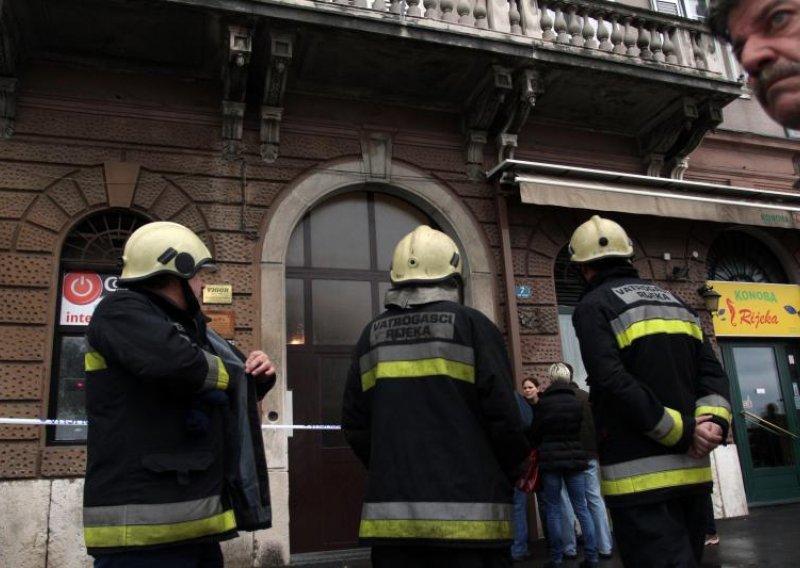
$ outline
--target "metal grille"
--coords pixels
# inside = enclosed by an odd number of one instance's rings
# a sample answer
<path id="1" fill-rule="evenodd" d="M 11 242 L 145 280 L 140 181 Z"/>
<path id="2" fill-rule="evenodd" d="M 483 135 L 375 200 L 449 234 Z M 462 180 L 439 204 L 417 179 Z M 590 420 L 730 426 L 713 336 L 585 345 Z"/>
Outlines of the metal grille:
<path id="1" fill-rule="evenodd" d="M 570 262 L 570 255 L 567 245 L 559 253 L 555 262 L 554 274 L 557 302 L 559 306 L 576 306 L 584 290 L 584 286 L 580 276 L 576 265 Z"/>
<path id="2" fill-rule="evenodd" d="M 129 211 L 103 211 L 91 216 L 83 221 L 72 230 L 65 241 L 61 254 L 62 265 L 66 268 L 74 267 L 113 270 L 119 270 L 121 266 L 121 258 L 125 242 L 134 230 L 151 221 L 143 216 Z"/>
<path id="3" fill-rule="evenodd" d="M 727 231 L 717 238 L 709 251 L 707 261 L 707 274 L 709 280 L 745 282 L 788 283 L 787 275 L 777 257 L 761 242 L 748 234 L 738 231 Z"/>

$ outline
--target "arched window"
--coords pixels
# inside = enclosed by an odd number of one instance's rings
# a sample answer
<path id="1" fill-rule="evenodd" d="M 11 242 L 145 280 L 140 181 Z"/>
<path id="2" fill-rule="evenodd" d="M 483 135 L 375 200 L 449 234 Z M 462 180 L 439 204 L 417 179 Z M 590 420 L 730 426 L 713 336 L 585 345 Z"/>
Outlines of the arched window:
<path id="1" fill-rule="evenodd" d="M 134 230 L 150 221 L 144 217 L 128 210 L 108 210 L 90 216 L 73 228 L 65 240 L 61 251 L 59 289 L 50 393 L 50 411 L 48 415 L 63 420 L 85 420 L 85 401 L 83 355 L 85 351 L 84 334 L 92 313 L 102 297 L 116 289 L 116 279 L 120 272 L 122 252 L 127 239 Z M 48 442 L 56 444 L 81 443 L 86 439 L 86 426 L 57 426 L 48 430 Z"/>
<path id="2" fill-rule="evenodd" d="M 747 282 L 788 283 L 788 278 L 779 260 L 766 245 L 754 237 L 742 231 L 729 230 L 725 232 L 716 239 L 708 252 L 707 261 L 707 274 L 709 280 Z"/>

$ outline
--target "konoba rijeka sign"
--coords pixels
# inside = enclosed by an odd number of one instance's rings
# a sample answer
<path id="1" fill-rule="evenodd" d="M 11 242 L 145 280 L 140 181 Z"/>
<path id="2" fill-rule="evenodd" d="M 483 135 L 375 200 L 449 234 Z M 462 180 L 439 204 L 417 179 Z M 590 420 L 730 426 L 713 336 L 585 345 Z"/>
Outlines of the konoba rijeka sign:
<path id="1" fill-rule="evenodd" d="M 800 286 L 794 285 L 712 281 L 708 282 L 721 296 L 718 310 L 713 319 L 715 334 L 719 336 L 796 337 L 800 337 Z"/>

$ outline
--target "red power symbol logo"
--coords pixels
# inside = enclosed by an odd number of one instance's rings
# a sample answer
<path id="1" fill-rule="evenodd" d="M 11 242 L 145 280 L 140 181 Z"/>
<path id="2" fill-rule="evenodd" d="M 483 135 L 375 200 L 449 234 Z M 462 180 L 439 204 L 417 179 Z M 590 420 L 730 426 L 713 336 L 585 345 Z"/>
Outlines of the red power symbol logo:
<path id="1" fill-rule="evenodd" d="M 70 302 L 77 305 L 86 305 L 96 300 L 102 294 L 102 280 L 98 274 L 89 272 L 82 272 L 80 273 L 70 273 L 65 276 L 63 291 L 64 297 Z"/>

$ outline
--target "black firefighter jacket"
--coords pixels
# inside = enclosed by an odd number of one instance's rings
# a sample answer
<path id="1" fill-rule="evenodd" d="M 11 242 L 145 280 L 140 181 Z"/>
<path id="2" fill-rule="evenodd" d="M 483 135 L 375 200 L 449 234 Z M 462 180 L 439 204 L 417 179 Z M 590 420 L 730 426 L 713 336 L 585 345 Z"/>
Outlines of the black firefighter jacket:
<path id="1" fill-rule="evenodd" d="M 727 435 L 731 417 L 728 379 L 704 335 L 697 315 L 671 293 L 639 278 L 634 267 L 615 267 L 598 274 L 575 310 L 573 319 L 588 377 L 597 433 L 603 493 L 609 506 L 620 506 L 660 501 L 682 493 L 709 492 L 712 480 L 709 458 L 695 459 L 686 454 L 692 443 L 696 416 L 711 415 Z"/>
<path id="2" fill-rule="evenodd" d="M 274 375 L 257 384 L 244 373 L 243 355 L 206 327 L 202 315 L 193 316 L 154 294 L 122 289 L 103 300 L 94 313 L 87 332 L 88 352 L 86 356 L 88 433 L 86 478 L 84 492 L 84 538 L 90 555 L 197 542 L 219 541 L 235 536 L 237 529 L 250 530 L 270 527 L 271 517 L 266 463 L 256 402 L 274 384 Z"/>
<path id="3" fill-rule="evenodd" d="M 502 336 L 491 321 L 478 311 L 449 300 L 458 298 L 456 291 L 433 287 L 392 289 L 387 296 L 387 310 L 366 326 L 357 344 L 344 395 L 342 425 L 349 444 L 370 472 L 362 511 L 359 534 L 362 544 L 422 544 L 486 547 L 508 546 L 512 538 L 512 477 L 529 452 L 513 391 L 511 370 Z"/>

